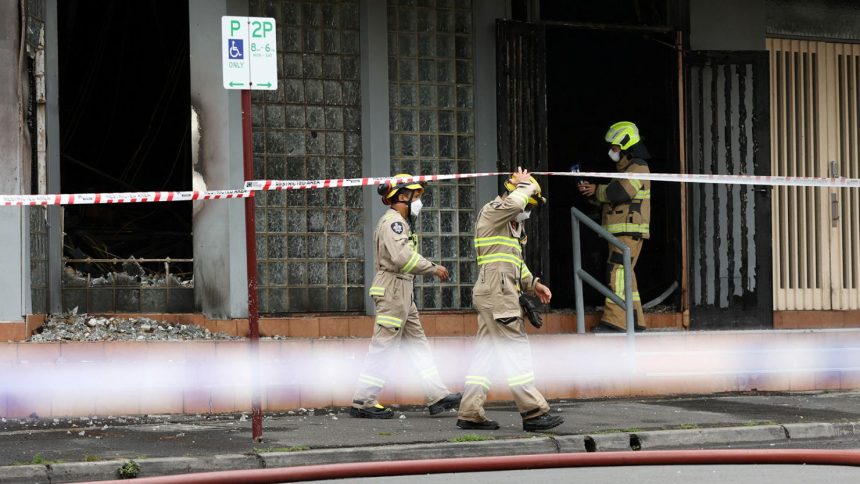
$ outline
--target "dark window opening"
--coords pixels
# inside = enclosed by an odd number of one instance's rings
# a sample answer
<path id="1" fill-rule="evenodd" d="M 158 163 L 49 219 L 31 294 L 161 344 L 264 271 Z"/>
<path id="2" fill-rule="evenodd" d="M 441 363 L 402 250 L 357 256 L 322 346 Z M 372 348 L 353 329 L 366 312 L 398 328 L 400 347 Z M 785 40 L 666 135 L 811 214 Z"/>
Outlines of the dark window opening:
<path id="1" fill-rule="evenodd" d="M 149 0 L 133 2 L 102 0 L 65 0 L 58 3 L 59 31 L 59 75 L 61 186 L 63 193 L 191 190 L 189 33 L 187 1 Z M 68 258 L 192 258 L 192 207 L 190 202 L 66 206 L 64 212 L 64 255 Z M 170 272 L 191 274 L 191 265 L 173 264 Z M 107 265 L 94 270 L 113 271 L 114 267 Z"/>
<path id="2" fill-rule="evenodd" d="M 574 1 L 540 0 L 540 15 L 543 20 L 563 21 L 567 22 L 643 26 L 661 26 L 668 25 L 668 0 L 578 0 Z"/>
<path id="3" fill-rule="evenodd" d="M 577 162 L 583 171 L 614 171 L 614 164 L 609 160 L 604 136 L 610 124 L 622 120 L 635 122 L 652 157 L 648 164 L 652 172 L 678 172 L 677 124 L 677 67 L 673 48 L 674 34 L 654 34 L 547 27 L 547 76 L 549 171 L 566 171 Z M 679 191 L 678 184 L 653 182 L 652 190 L 651 237 L 645 244 L 636 269 L 639 289 L 643 302 L 651 301 L 681 278 Z M 575 206 L 599 220 L 599 209 L 591 205 L 572 188 L 572 180 L 565 177 L 549 178 L 550 216 L 552 223 L 550 252 L 553 266 L 552 283 L 554 307 L 574 307 L 570 215 L 570 207 Z M 582 267 L 600 280 L 605 280 L 607 243 L 591 231 L 583 229 Z M 586 306 L 603 305 L 603 296 L 585 284 Z M 679 290 L 663 303 L 676 306 L 679 301 Z"/>

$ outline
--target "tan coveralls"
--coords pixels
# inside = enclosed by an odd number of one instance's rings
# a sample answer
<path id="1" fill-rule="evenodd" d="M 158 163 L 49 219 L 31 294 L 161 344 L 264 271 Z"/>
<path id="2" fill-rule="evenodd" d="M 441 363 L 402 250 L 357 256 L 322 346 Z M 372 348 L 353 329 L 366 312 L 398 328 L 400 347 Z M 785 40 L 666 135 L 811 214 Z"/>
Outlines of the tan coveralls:
<path id="1" fill-rule="evenodd" d="M 396 210 L 390 209 L 380 219 L 374 232 L 376 274 L 369 292 L 375 304 L 376 312 L 374 331 L 364 366 L 359 376 L 357 388 L 353 397 L 353 406 L 357 408 L 370 408 L 378 403 L 377 396 L 385 384 L 385 379 L 392 367 L 402 365 L 394 359 L 402 340 L 402 347 L 419 371 L 427 405 L 435 403 L 450 393 L 440 378 L 431 350 L 421 324 L 413 296 L 413 275 L 429 275 L 434 273 L 435 265 L 419 254 L 416 249 L 417 243 L 406 220 Z"/>
<path id="2" fill-rule="evenodd" d="M 519 301 L 520 287 L 532 295 L 538 279 L 533 276 L 523 261 L 520 240 L 522 236 L 522 223 L 514 227 L 511 222 L 526 208 L 529 199 L 537 189 L 530 183 L 522 183 L 505 198 L 498 197 L 483 207 L 478 216 L 475 243 L 479 275 L 473 290 L 473 304 L 478 313 L 478 328 L 473 359 L 465 380 L 464 394 L 459 409 L 459 419 L 475 422 L 487 421 L 483 405 L 491 383 L 490 373 L 497 363 L 505 375 L 519 411 L 524 420 L 541 416 L 550 410 L 545 399 L 535 386 L 530 348 L 525 331 L 522 311 Z"/>
<path id="3" fill-rule="evenodd" d="M 631 265 L 635 268 L 644 240 L 650 238 L 650 180 L 616 179 L 607 184 L 598 185 L 595 195 L 596 200 L 602 204 L 602 225 L 631 249 Z M 623 258 L 621 250 L 609 243 L 609 254 L 607 262 L 607 277 L 610 290 L 623 299 L 625 295 Z M 626 331 L 626 318 L 624 308 L 617 305 L 606 297 L 603 316 L 601 320 Z M 617 171 L 632 173 L 649 173 L 648 165 L 644 160 L 626 155 L 616 164 Z M 647 327 L 634 271 L 631 275 L 635 314 L 634 321 L 637 326 Z"/>

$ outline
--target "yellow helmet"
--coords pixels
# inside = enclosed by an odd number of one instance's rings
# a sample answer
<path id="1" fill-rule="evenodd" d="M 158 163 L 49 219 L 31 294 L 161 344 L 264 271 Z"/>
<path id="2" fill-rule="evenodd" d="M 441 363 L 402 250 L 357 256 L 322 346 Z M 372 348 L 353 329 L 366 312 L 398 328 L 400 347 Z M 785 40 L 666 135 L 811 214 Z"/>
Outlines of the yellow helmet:
<path id="1" fill-rule="evenodd" d="M 530 182 L 537 187 L 537 190 L 533 196 L 529 197 L 528 204 L 533 207 L 540 208 L 547 202 L 546 198 L 542 196 L 541 186 L 533 176 L 530 176 Z M 504 181 L 504 186 L 508 193 L 513 192 L 517 188 L 516 184 L 512 181 L 513 174 Z"/>
<path id="2" fill-rule="evenodd" d="M 614 124 L 610 127 L 605 136 L 605 141 L 610 144 L 620 146 L 621 150 L 627 150 L 641 140 L 638 128 L 634 123 L 627 121 L 622 121 Z"/>
<path id="3" fill-rule="evenodd" d="M 423 193 L 424 189 L 424 183 L 418 182 L 403 182 L 395 184 L 391 184 L 391 180 L 387 180 L 379 185 L 377 188 L 377 193 L 383 197 L 383 203 L 386 205 L 390 205 L 392 200 L 401 189 L 415 190 Z M 392 177 L 393 179 L 404 178 L 409 178 L 413 176 L 409 174 L 397 174 Z"/>

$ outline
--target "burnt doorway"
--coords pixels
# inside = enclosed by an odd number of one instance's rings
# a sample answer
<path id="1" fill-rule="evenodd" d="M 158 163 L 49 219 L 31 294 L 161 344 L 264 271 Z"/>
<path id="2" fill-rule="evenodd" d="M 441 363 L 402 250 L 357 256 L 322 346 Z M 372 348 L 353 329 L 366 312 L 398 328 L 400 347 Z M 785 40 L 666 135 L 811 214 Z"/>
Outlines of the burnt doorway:
<path id="1" fill-rule="evenodd" d="M 188 1 L 142 0 L 131 2 L 104 0 L 60 0 L 58 4 L 60 151 L 61 190 L 66 193 L 190 190 L 192 185 Z M 192 259 L 192 202 L 66 206 L 64 212 L 64 258 L 69 259 L 95 258 Z M 71 297 L 64 279 L 63 310 L 76 306 L 83 310 L 136 310 L 135 299 L 125 301 L 122 308 L 103 301 L 93 308 L 91 296 L 82 291 Z M 67 267 L 63 277 L 101 277 L 124 270 L 113 262 Z M 191 263 L 174 263 L 170 267 L 171 274 L 191 278 Z M 165 271 L 163 262 L 131 271 L 156 274 Z M 140 283 L 139 274 L 125 282 Z"/>
<path id="2" fill-rule="evenodd" d="M 614 171 L 614 165 L 608 158 L 604 135 L 611 124 L 622 120 L 635 122 L 652 157 L 648 162 L 652 172 L 677 173 L 679 169 L 678 142 L 678 75 L 674 32 L 647 31 L 578 27 L 548 24 L 546 30 L 548 171 L 569 171 L 574 164 L 582 171 Z M 636 270 L 643 303 L 651 301 L 681 282 L 680 188 L 678 184 L 653 182 L 652 191 L 651 238 L 644 245 Z M 574 308 L 570 208 L 574 206 L 599 220 L 599 209 L 580 196 L 575 188 L 575 179 L 568 177 L 553 177 L 548 180 L 550 202 L 548 206 L 552 229 L 549 236 L 552 273 L 553 307 Z M 583 231 L 582 267 L 602 280 L 605 272 L 607 252 L 606 242 L 590 231 Z M 604 298 L 587 285 L 584 294 L 587 307 L 601 306 Z M 680 304 L 680 290 L 675 290 L 661 303 L 666 310 L 676 311 Z"/>

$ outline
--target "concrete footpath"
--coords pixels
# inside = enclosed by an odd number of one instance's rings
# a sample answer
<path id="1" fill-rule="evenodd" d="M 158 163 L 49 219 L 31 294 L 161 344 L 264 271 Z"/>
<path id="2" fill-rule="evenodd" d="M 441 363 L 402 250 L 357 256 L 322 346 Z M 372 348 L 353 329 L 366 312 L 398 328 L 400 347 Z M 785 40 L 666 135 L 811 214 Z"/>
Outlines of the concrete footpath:
<path id="1" fill-rule="evenodd" d="M 139 477 L 195 472 L 349 462 L 625 450 L 688 449 L 719 446 L 741 447 L 764 443 L 815 442 L 824 439 L 855 439 L 860 450 L 860 391 L 734 394 L 637 399 L 554 401 L 551 408 L 567 420 L 550 434 L 523 433 L 519 416 L 513 406 L 493 406 L 488 415 L 503 425 L 498 431 L 463 431 L 455 427 L 455 411 L 430 418 L 425 409 L 403 407 L 393 420 L 351 419 L 344 409 L 315 409 L 265 416 L 263 443 L 251 442 L 250 415 L 153 415 L 142 417 L 100 416 L 78 419 L 5 419 L 0 425 L 0 483 L 67 482 L 115 479 L 121 466 L 131 460 L 139 465 Z"/>

